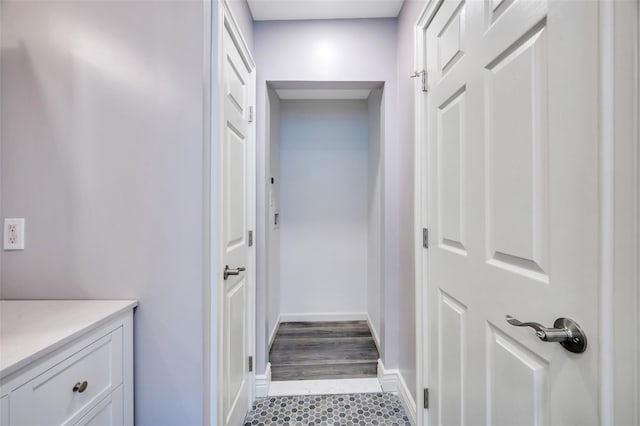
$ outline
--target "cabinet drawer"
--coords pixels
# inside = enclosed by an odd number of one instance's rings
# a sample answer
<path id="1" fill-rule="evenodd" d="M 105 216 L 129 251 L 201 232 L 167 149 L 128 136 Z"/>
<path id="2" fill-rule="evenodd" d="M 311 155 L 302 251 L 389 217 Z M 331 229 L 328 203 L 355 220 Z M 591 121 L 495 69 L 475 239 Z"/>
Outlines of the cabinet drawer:
<path id="1" fill-rule="evenodd" d="M 111 333 L 97 340 L 20 387 L 10 395 L 10 416 L 12 425 L 50 425 L 71 424 L 75 422 L 97 403 L 108 395 L 122 383 L 123 362 L 122 353 L 123 347 L 122 328 L 118 328 Z M 85 390 L 74 390 L 75 385 L 86 382 Z"/>
<path id="2" fill-rule="evenodd" d="M 123 397 L 123 393 L 122 386 L 120 386 L 103 400 L 98 403 L 94 408 L 77 422 L 74 426 L 112 426 L 124 424 Z"/>

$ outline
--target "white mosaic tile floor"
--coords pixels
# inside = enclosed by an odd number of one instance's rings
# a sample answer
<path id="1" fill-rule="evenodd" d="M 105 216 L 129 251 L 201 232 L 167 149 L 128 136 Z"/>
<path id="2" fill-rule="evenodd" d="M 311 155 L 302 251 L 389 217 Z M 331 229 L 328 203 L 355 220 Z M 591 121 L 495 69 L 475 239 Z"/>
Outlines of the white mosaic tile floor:
<path id="1" fill-rule="evenodd" d="M 410 422 L 397 395 L 390 393 L 362 393 L 360 394 L 328 395 L 315 395 L 270 397 L 257 399 L 244 421 L 244 426 L 263 426 L 270 425 L 293 426 L 320 425 L 318 426 L 371 425 L 410 426 Z"/>

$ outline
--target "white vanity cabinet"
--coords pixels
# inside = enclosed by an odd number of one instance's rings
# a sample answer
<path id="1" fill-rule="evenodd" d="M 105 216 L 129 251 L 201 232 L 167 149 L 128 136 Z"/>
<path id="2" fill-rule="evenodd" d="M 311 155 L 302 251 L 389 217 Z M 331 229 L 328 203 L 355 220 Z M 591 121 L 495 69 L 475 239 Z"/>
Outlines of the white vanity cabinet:
<path id="1" fill-rule="evenodd" d="M 133 309 L 138 304 L 134 301 L 0 301 L 0 426 L 73 425 L 133 425 Z"/>

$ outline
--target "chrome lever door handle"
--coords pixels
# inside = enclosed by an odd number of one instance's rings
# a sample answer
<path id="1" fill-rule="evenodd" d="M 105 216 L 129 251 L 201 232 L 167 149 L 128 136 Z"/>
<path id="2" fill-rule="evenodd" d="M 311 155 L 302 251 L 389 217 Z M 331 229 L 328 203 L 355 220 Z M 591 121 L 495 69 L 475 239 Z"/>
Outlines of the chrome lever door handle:
<path id="1" fill-rule="evenodd" d="M 230 269 L 228 265 L 225 265 L 225 270 L 224 268 L 223 276 L 224 280 L 227 280 L 229 276 L 235 276 L 246 270 L 246 268 L 244 267 L 239 267 L 235 269 Z"/>
<path id="2" fill-rule="evenodd" d="M 507 321 L 510 325 L 522 327 L 529 327 L 534 329 L 537 337 L 544 341 L 553 342 L 560 342 L 565 340 L 570 337 L 568 335 L 568 330 L 564 329 L 555 329 L 547 328 L 538 323 L 534 322 L 522 322 L 516 319 L 509 315 L 505 316 Z"/>
<path id="3" fill-rule="evenodd" d="M 558 318 L 554 323 L 554 328 L 547 328 L 538 323 L 532 322 L 522 322 L 507 314 L 506 319 L 510 325 L 521 327 L 529 327 L 534 329 L 537 337 L 541 340 L 547 342 L 558 342 L 567 350 L 574 353 L 582 353 L 586 350 L 587 344 L 587 338 L 581 327 L 574 321 L 568 318 Z"/>

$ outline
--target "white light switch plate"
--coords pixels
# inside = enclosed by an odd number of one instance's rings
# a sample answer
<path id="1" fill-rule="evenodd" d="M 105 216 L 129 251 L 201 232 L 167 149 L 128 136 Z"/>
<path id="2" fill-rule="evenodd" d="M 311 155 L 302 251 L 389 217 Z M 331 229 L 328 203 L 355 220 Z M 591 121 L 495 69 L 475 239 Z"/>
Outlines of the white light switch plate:
<path id="1" fill-rule="evenodd" d="M 4 223 L 4 250 L 24 250 L 25 242 L 24 234 L 25 228 L 25 218 L 5 218 Z"/>

